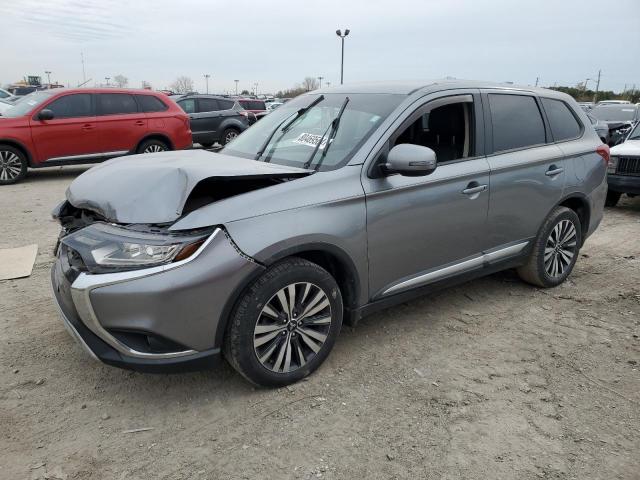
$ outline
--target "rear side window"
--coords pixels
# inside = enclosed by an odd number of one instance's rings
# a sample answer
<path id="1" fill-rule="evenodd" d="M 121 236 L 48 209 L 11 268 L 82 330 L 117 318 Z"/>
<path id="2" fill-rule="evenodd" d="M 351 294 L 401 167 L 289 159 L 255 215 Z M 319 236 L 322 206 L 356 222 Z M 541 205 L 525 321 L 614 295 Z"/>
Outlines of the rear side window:
<path id="1" fill-rule="evenodd" d="M 136 95 L 136 99 L 141 111 L 146 113 L 166 111 L 168 108 L 166 104 L 156 97 L 151 95 Z"/>
<path id="2" fill-rule="evenodd" d="M 493 130 L 493 150 L 497 152 L 507 150 L 528 147 L 545 143 L 545 129 L 541 114 L 534 97 L 522 95 L 489 94 L 489 100 Z"/>
<path id="3" fill-rule="evenodd" d="M 569 107 L 564 101 L 542 98 L 542 103 L 548 119 L 552 135 L 555 141 L 561 141 L 575 138 L 579 136 L 582 130 L 581 126 L 571 111 Z"/>
<path id="4" fill-rule="evenodd" d="M 211 112 L 219 110 L 218 102 L 216 99 L 206 98 L 199 98 L 198 101 L 199 108 L 198 112 Z"/>
<path id="5" fill-rule="evenodd" d="M 91 94 L 72 94 L 61 97 L 55 100 L 47 106 L 45 108 L 52 111 L 54 115 L 54 118 L 70 118 L 92 116 L 94 115 L 91 98 Z"/>
<path id="6" fill-rule="evenodd" d="M 186 99 L 188 100 L 183 100 L 178 102 L 178 105 L 187 113 L 195 113 L 196 109 L 196 106 L 195 99 Z"/>
<path id="7" fill-rule="evenodd" d="M 137 105 L 132 95 L 128 94 L 97 94 L 98 104 L 98 111 L 99 115 L 128 114 L 133 113 L 137 113 L 138 111 Z"/>
<path id="8" fill-rule="evenodd" d="M 265 104 L 261 101 L 249 100 L 240 100 L 239 102 L 245 109 L 250 110 L 265 110 L 266 108 Z"/>
<path id="9" fill-rule="evenodd" d="M 234 102 L 229 100 L 218 100 L 219 105 L 221 110 L 228 110 L 233 108 L 234 104 Z"/>

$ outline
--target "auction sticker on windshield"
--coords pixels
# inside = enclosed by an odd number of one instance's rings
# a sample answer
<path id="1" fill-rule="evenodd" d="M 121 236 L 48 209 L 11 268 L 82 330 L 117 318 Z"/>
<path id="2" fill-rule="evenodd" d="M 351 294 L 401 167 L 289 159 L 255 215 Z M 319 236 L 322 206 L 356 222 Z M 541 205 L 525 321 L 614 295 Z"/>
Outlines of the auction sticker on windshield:
<path id="1" fill-rule="evenodd" d="M 308 133 L 302 133 L 292 142 L 312 147 L 316 147 L 322 138 L 322 144 L 320 144 L 319 149 L 323 149 L 326 146 L 327 140 L 326 136 L 323 140 L 321 135 L 319 135 Z"/>

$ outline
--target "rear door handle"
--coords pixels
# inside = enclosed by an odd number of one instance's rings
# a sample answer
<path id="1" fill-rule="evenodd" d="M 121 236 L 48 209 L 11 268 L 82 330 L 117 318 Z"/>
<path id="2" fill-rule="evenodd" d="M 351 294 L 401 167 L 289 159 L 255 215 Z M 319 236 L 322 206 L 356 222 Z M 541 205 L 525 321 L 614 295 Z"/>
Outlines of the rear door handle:
<path id="1" fill-rule="evenodd" d="M 561 167 L 556 167 L 555 165 L 551 165 L 547 171 L 545 173 L 546 176 L 552 177 L 557 175 L 563 172 L 565 170 Z"/>
<path id="2" fill-rule="evenodd" d="M 135 122 L 135 125 L 140 126 L 144 126 L 145 124 L 145 122 L 141 120 L 139 120 Z"/>
<path id="3" fill-rule="evenodd" d="M 462 191 L 463 194 L 468 195 L 473 195 L 484 191 L 487 189 L 487 185 L 479 185 L 475 186 L 470 186 L 463 190 Z"/>
<path id="4" fill-rule="evenodd" d="M 84 124 L 82 127 L 83 130 L 93 130 L 95 127 L 95 125 L 91 124 Z"/>

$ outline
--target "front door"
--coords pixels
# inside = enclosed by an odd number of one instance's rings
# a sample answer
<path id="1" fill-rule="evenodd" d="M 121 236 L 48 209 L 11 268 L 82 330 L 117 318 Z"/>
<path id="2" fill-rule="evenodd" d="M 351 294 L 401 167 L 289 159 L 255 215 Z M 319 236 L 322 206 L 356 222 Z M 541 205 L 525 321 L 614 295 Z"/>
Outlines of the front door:
<path id="1" fill-rule="evenodd" d="M 430 99 L 418 105 L 393 133 L 372 165 L 364 167 L 363 182 L 366 197 L 370 296 L 375 299 L 425 285 L 461 272 L 482 267 L 482 251 L 488 247 L 486 226 L 489 201 L 489 165 L 484 155 L 482 121 L 482 109 L 477 91 L 463 91 L 456 95 L 448 94 Z M 414 143 L 434 149 L 437 157 L 437 166 L 434 172 L 424 177 L 412 177 L 379 174 L 375 163 L 384 163 L 385 154 L 394 146 L 401 143 Z"/>
<path id="2" fill-rule="evenodd" d="M 53 111 L 54 118 L 50 120 L 39 120 L 36 113 L 31 120 L 31 134 L 39 162 L 54 161 L 73 161 L 94 156 L 98 158 L 101 153 L 99 141 L 99 132 L 94 109 L 92 93 L 74 93 L 58 97 L 41 108 Z"/>

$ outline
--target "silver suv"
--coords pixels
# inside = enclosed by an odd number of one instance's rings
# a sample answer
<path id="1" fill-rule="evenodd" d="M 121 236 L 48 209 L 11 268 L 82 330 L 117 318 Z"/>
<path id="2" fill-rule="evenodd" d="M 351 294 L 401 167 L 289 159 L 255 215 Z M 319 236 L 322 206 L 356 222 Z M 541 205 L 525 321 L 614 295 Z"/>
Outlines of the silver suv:
<path id="1" fill-rule="evenodd" d="M 69 187 L 66 200 L 53 211 L 63 227 L 52 274 L 54 294 L 70 333 L 95 357 L 108 364 L 144 371 L 189 369 L 210 366 L 223 355 L 248 380 L 266 386 L 283 386 L 309 375 L 327 358 L 344 321 L 354 324 L 363 316 L 438 288 L 512 267 L 525 281 L 540 287 L 553 287 L 563 282 L 573 269 L 583 242 L 599 225 L 607 192 L 606 173 L 609 151 L 595 133 L 586 115 L 569 96 L 554 91 L 487 83 L 444 81 L 417 85 L 399 84 L 355 85 L 315 91 L 288 102 L 234 140 L 222 152 L 180 151 L 111 160 L 82 174 Z"/>

